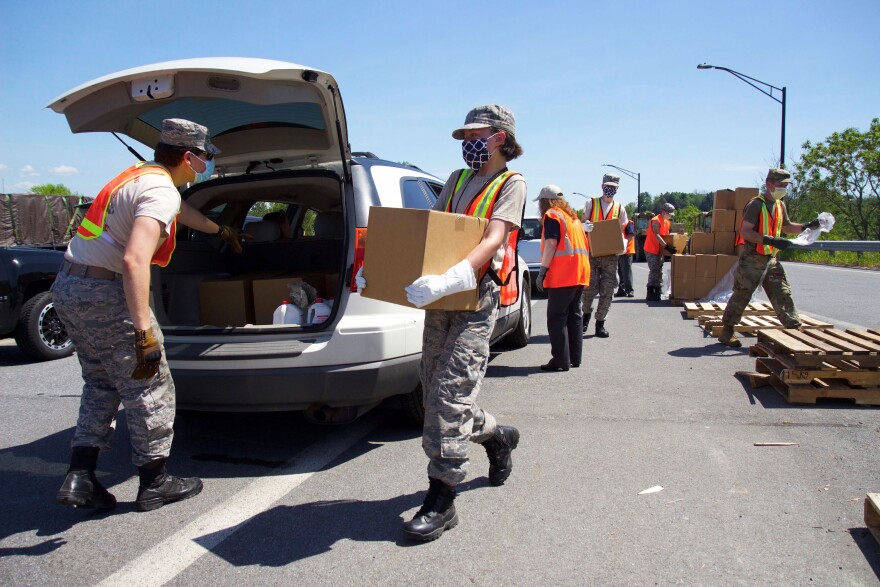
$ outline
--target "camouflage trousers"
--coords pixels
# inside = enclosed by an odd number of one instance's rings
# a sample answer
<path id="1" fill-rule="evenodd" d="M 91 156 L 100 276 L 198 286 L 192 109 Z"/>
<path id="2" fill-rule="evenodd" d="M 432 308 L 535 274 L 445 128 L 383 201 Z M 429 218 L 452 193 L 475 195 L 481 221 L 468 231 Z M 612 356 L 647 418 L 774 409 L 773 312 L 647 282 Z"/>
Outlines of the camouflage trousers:
<path id="1" fill-rule="evenodd" d="M 596 321 L 604 321 L 611 306 L 614 291 L 618 284 L 618 277 L 617 273 L 618 261 L 617 255 L 607 255 L 600 257 L 590 257 L 590 281 L 589 286 L 585 288 L 582 296 L 583 314 L 592 314 L 593 299 L 598 292 L 599 298 L 595 317 Z"/>
<path id="2" fill-rule="evenodd" d="M 723 325 L 735 326 L 740 320 L 755 291 L 759 285 L 763 287 L 780 321 L 787 328 L 796 328 L 802 325 L 792 297 L 792 292 L 784 270 L 776 256 L 761 255 L 754 251 L 745 250 L 741 256 L 734 274 L 733 294 L 727 304 L 722 320 Z"/>
<path id="3" fill-rule="evenodd" d="M 136 364 L 134 332 L 121 280 L 103 280 L 59 274 L 51 289 L 55 307 L 74 345 L 81 367 L 84 382 L 76 429 L 72 443 L 72 447 L 98 447 L 105 450 L 110 449 L 120 403 L 124 408 L 130 434 L 134 466 L 140 466 L 161 457 L 168 457 L 172 443 L 175 412 L 175 389 L 165 357 L 162 333 L 151 311 L 152 329 L 162 349 L 162 358 L 158 375 L 146 380 L 132 380 L 131 374 Z"/>
<path id="4" fill-rule="evenodd" d="M 453 486 L 463 481 L 467 473 L 469 442 L 481 443 L 491 438 L 496 428 L 495 418 L 475 404 L 489 360 L 489 339 L 495 323 L 500 289 L 486 278 L 480 283 L 479 306 L 477 310 L 459 312 L 428 310 L 425 314 L 421 375 L 425 409 L 422 446 L 429 459 L 428 476 Z"/>
<path id="5" fill-rule="evenodd" d="M 649 253 L 646 250 L 645 255 L 649 270 L 647 285 L 649 287 L 661 287 L 662 283 L 662 272 L 664 259 L 662 255 Z"/>

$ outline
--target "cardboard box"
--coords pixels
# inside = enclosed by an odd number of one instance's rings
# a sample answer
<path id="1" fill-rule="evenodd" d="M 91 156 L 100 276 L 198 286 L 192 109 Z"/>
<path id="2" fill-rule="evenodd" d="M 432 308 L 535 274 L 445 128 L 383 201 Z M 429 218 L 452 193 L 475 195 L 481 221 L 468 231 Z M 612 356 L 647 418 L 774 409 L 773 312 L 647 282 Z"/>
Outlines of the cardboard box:
<path id="1" fill-rule="evenodd" d="M 597 257 L 620 254 L 624 252 L 625 248 L 619 219 L 612 219 L 594 222 L 592 231 L 588 233 L 590 256 Z"/>
<path id="2" fill-rule="evenodd" d="M 692 234 L 690 240 L 690 254 L 714 254 L 714 233 L 704 233 L 698 232 Z"/>
<path id="3" fill-rule="evenodd" d="M 365 251 L 364 272 L 368 287 L 360 294 L 365 297 L 411 307 L 415 307 L 406 299 L 405 288 L 420 276 L 443 273 L 463 259 L 479 243 L 488 224 L 487 219 L 427 210 L 378 207 L 370 207 Z M 477 308 L 478 290 L 471 290 L 444 297 L 429 305 L 425 309 L 450 310 L 473 310 Z M 617 236 L 620 242 L 621 234 L 618 222 Z"/>
<path id="4" fill-rule="evenodd" d="M 687 235 L 683 234 L 669 234 L 661 236 L 666 244 L 671 244 L 678 252 L 682 252 L 686 250 L 688 239 Z M 664 256 L 672 256 L 669 252 L 664 249 L 660 249 Z"/>
<path id="5" fill-rule="evenodd" d="M 737 233 L 740 231 L 744 214 L 743 210 L 737 210 L 736 213 L 734 229 Z"/>
<path id="6" fill-rule="evenodd" d="M 694 299 L 694 287 L 696 275 L 696 256 L 692 255 L 681 255 L 677 254 L 672 256 L 672 270 L 671 268 L 672 281 L 671 298 L 679 300 L 689 300 Z"/>
<path id="7" fill-rule="evenodd" d="M 226 326 L 243 326 L 249 323 L 253 323 L 253 300 L 249 279 L 229 279 L 231 280 L 205 281 L 199 284 L 200 320 L 201 325 Z"/>
<path id="8" fill-rule="evenodd" d="M 728 232 L 736 230 L 735 227 L 735 221 L 736 213 L 734 210 L 718 209 L 713 211 L 712 222 L 712 232 Z"/>
<path id="9" fill-rule="evenodd" d="M 252 323 L 259 325 L 272 324 L 274 311 L 285 299 L 289 299 L 289 284 L 304 281 L 300 276 L 290 276 L 285 277 L 266 279 L 255 279 L 251 281 L 253 313 Z"/>
<path id="10" fill-rule="evenodd" d="M 713 276 L 709 278 L 701 277 L 697 277 L 694 283 L 694 287 L 693 291 L 694 299 L 698 300 L 704 298 L 709 295 L 709 294 L 716 284 L 716 280 L 713 274 Z"/>
<path id="11" fill-rule="evenodd" d="M 735 191 L 735 195 L 734 210 L 743 210 L 748 202 L 759 195 L 759 190 L 756 188 L 737 187 Z"/>
<path id="12" fill-rule="evenodd" d="M 733 255 L 734 253 L 734 248 L 736 237 L 736 232 L 718 232 L 713 234 L 715 235 L 714 250 L 714 254 Z"/>
<path id="13" fill-rule="evenodd" d="M 726 210 L 735 209 L 735 194 L 734 190 L 728 189 L 724 189 L 715 191 L 713 209 L 722 209 Z"/>
<path id="14" fill-rule="evenodd" d="M 713 254 L 697 254 L 695 264 L 696 279 L 715 279 L 716 263 L 717 256 Z"/>
<path id="15" fill-rule="evenodd" d="M 717 281 L 726 276 L 730 269 L 736 265 L 738 261 L 738 257 L 734 255 L 718 254 L 716 260 L 716 270 L 715 275 Z"/>

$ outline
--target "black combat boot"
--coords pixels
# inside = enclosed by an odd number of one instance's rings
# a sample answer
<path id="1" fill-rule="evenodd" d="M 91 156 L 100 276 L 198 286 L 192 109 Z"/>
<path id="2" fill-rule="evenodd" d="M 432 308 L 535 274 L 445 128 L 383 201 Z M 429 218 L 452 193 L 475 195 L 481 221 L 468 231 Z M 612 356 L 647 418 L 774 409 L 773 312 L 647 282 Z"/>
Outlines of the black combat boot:
<path id="1" fill-rule="evenodd" d="M 494 486 L 502 486 L 512 471 L 512 464 L 511 451 L 517 447 L 520 438 L 520 434 L 516 427 L 499 425 L 491 438 L 482 443 L 486 450 L 490 462 L 489 473 L 490 483 Z"/>
<path id="2" fill-rule="evenodd" d="M 140 510 L 147 511 L 159 508 L 166 504 L 190 498 L 201 493 L 203 486 L 202 481 L 198 478 L 181 478 L 173 476 L 167 473 L 165 463 L 166 459 L 161 458 L 139 467 L 140 483 L 136 502 Z"/>
<path id="3" fill-rule="evenodd" d="M 647 286 L 647 292 L 646 301 L 661 301 L 660 292 L 660 288 L 655 286 Z"/>
<path id="4" fill-rule="evenodd" d="M 610 336 L 608 331 L 604 328 L 605 320 L 597 320 L 596 323 L 595 336 L 602 338 L 607 338 Z"/>
<path id="5" fill-rule="evenodd" d="M 583 316 L 583 321 L 582 332 L 585 333 L 587 332 L 588 325 L 591 317 L 591 313 L 584 313 Z"/>
<path id="6" fill-rule="evenodd" d="M 71 464 L 64 481 L 56 496 L 56 500 L 59 504 L 80 508 L 113 509 L 116 505 L 116 498 L 104 487 L 99 482 L 95 474 L 97 460 L 100 449 L 96 447 L 73 447 L 71 457 Z"/>
<path id="7" fill-rule="evenodd" d="M 456 493 L 455 487 L 447 485 L 440 480 L 429 477 L 429 489 L 422 506 L 411 521 L 404 523 L 404 534 L 411 539 L 421 541 L 430 541 L 435 540 L 441 536 L 445 530 L 455 527 L 458 523 L 458 519 L 454 504 Z"/>
<path id="8" fill-rule="evenodd" d="M 625 291 L 621 288 L 620 288 L 614 293 L 614 297 L 623 297 L 627 295 Z"/>

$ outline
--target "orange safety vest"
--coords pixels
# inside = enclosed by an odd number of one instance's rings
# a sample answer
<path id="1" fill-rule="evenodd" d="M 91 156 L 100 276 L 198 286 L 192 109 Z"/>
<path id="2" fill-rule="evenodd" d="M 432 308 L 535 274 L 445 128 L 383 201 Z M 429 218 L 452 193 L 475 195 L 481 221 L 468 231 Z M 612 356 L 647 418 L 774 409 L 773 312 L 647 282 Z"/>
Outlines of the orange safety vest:
<path id="1" fill-rule="evenodd" d="M 658 220 L 660 224 L 660 229 L 659 236 L 668 236 L 671 225 L 671 220 L 663 218 L 662 213 L 652 218 L 649 224 L 644 247 L 645 252 L 657 255 L 660 255 L 660 247 L 655 235 L 650 225 L 654 220 Z"/>
<path id="2" fill-rule="evenodd" d="M 603 219 L 602 215 L 601 198 L 592 198 L 592 206 L 590 222 L 594 223 L 603 220 L 615 219 L 619 217 L 620 205 L 617 201 L 614 201 L 611 207 Z"/>
<path id="3" fill-rule="evenodd" d="M 164 175 L 171 179 L 170 172 L 162 165 L 150 162 L 139 162 L 124 171 L 104 186 L 89 208 L 77 231 L 77 236 L 84 239 L 89 240 L 100 237 L 104 234 L 104 227 L 109 206 L 113 198 L 122 187 L 141 176 L 151 174 Z M 156 251 L 153 256 L 151 262 L 162 267 L 167 266 L 175 248 L 176 240 L 176 216 L 168 228 L 168 237 Z M 104 236 L 109 239 L 109 235 Z"/>
<path id="4" fill-rule="evenodd" d="M 635 236 L 633 233 L 633 237 L 629 239 L 626 238 L 626 231 L 627 227 L 633 227 L 634 231 L 634 224 L 630 219 L 622 229 L 623 236 L 626 242 L 626 247 L 625 254 L 635 254 Z"/>
<path id="5" fill-rule="evenodd" d="M 560 226 L 560 236 L 551 263 L 544 280 L 543 286 L 547 288 L 556 288 L 590 284 L 590 268 L 585 235 L 582 224 L 578 219 L 572 218 L 557 208 L 550 208 L 545 214 L 545 218 L 550 217 L 557 221 Z M 544 249 L 544 235 L 542 229 L 541 244 L 542 254 Z"/>
<path id="6" fill-rule="evenodd" d="M 500 306 L 505 307 L 514 304 L 519 296 L 518 271 L 518 259 L 517 250 L 519 228 L 514 228 L 510 233 L 506 246 L 501 268 L 497 273 L 491 269 L 491 259 L 480 269 L 480 281 L 488 272 L 493 280 L 501 286 L 500 297 Z M 510 178 L 521 174 L 510 171 L 505 168 L 488 181 L 482 191 L 475 195 L 465 211 L 467 215 L 485 218 L 490 218 L 496 201 L 504 186 Z M 445 207 L 445 212 L 452 212 L 452 203 L 455 195 L 464 190 L 475 173 L 472 169 L 461 169 Z"/>
<path id="7" fill-rule="evenodd" d="M 756 230 L 759 234 L 764 235 L 777 237 L 781 237 L 782 220 L 783 218 L 781 201 L 774 202 L 774 207 L 772 215 L 769 214 L 766 201 L 763 196 L 759 196 L 749 201 L 760 200 L 762 203 L 762 210 Z M 774 255 L 779 251 L 774 247 L 758 243 L 754 245 L 757 253 L 763 255 Z M 736 247 L 747 242 L 741 237 L 742 226 L 742 220 L 741 222 L 736 241 Z"/>

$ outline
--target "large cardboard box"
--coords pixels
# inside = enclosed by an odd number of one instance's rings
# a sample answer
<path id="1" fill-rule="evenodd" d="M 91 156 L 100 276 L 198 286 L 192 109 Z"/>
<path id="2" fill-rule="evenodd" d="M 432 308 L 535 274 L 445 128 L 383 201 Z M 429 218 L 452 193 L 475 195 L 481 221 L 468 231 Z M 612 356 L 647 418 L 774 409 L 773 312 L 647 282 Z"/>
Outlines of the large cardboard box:
<path id="1" fill-rule="evenodd" d="M 716 270 L 716 264 L 717 256 L 713 254 L 697 254 L 695 262 L 695 272 L 698 279 L 702 278 L 707 279 L 714 279 Z"/>
<path id="2" fill-rule="evenodd" d="M 286 299 L 289 299 L 289 284 L 303 281 L 301 276 L 289 276 L 280 278 L 260 279 L 252 279 L 252 289 L 253 317 L 252 323 L 260 325 L 272 324 L 274 310 Z"/>
<path id="3" fill-rule="evenodd" d="M 738 257 L 734 255 L 718 254 L 716 260 L 716 282 L 725 276 L 726 276 L 732 267 L 735 266 L 738 261 Z"/>
<path id="4" fill-rule="evenodd" d="M 660 237 L 668 244 L 670 244 L 680 253 L 686 250 L 688 239 L 687 234 L 667 234 Z M 669 252 L 664 249 L 660 249 L 664 256 L 672 256 Z"/>
<path id="5" fill-rule="evenodd" d="M 722 209 L 727 210 L 734 209 L 735 201 L 735 194 L 734 190 L 728 189 L 724 189 L 715 191 L 713 209 Z"/>
<path id="6" fill-rule="evenodd" d="M 200 319 L 201 325 L 225 326 L 242 326 L 254 322 L 253 301 L 249 279 L 230 279 L 228 280 L 206 281 L 199 283 Z"/>
<path id="7" fill-rule="evenodd" d="M 487 219 L 427 210 L 378 207 L 370 207 L 365 251 L 364 276 L 368 285 L 361 296 L 410 307 L 414 307 L 406 298 L 405 288 L 422 275 L 441 274 L 464 259 L 481 239 L 488 223 Z M 449 310 L 473 310 L 477 308 L 478 294 L 476 289 L 444 297 L 425 307 L 426 309 Z M 618 222 L 617 236 L 620 242 L 621 234 Z"/>
<path id="8" fill-rule="evenodd" d="M 743 210 L 748 202 L 759 195 L 759 190 L 756 188 L 737 187 L 735 191 L 735 195 L 734 210 Z"/>
<path id="9" fill-rule="evenodd" d="M 696 232 L 691 235 L 690 242 L 690 254 L 714 254 L 714 243 L 715 237 L 714 233 L 708 233 Z"/>
<path id="10" fill-rule="evenodd" d="M 730 255 L 734 254 L 734 248 L 736 237 L 736 232 L 718 232 L 713 233 L 715 237 L 714 248 L 714 253 L 717 254 Z"/>
<path id="11" fill-rule="evenodd" d="M 679 300 L 689 300 L 694 299 L 694 287 L 696 276 L 696 256 L 676 254 L 672 256 L 672 270 L 671 268 L 672 281 L 671 298 Z"/>
<path id="12" fill-rule="evenodd" d="M 712 232 L 729 232 L 735 230 L 735 224 L 736 214 L 735 210 L 717 209 L 713 211 L 712 220 Z"/>
<path id="13" fill-rule="evenodd" d="M 593 229 L 588 234 L 590 252 L 591 256 L 598 257 L 611 255 L 622 254 L 625 250 L 621 227 L 619 218 L 594 222 Z"/>
<path id="14" fill-rule="evenodd" d="M 736 213 L 734 229 L 737 233 L 740 231 L 744 214 L 743 210 L 737 210 Z"/>

